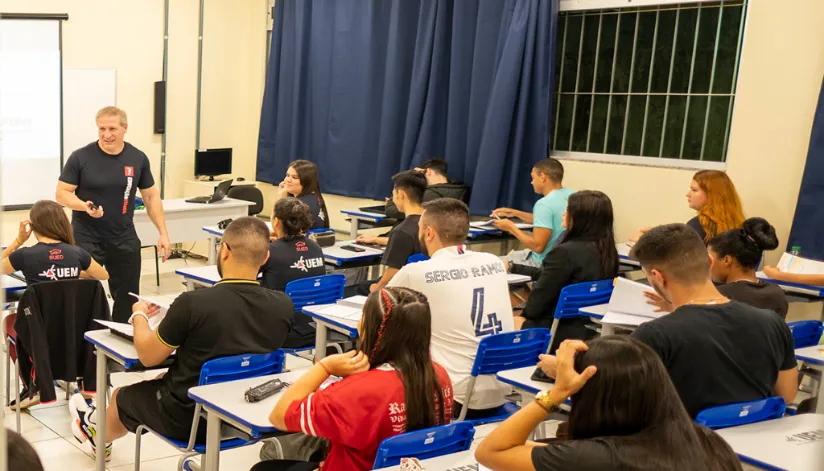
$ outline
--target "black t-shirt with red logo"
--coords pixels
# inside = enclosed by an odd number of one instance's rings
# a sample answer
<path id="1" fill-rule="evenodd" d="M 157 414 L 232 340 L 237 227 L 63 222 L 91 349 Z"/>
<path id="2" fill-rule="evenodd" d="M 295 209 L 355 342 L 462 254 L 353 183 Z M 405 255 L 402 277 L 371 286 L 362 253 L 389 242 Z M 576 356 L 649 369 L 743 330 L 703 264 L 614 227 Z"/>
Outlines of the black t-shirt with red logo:
<path id="1" fill-rule="evenodd" d="M 152 187 L 154 183 L 148 156 L 127 142 L 120 154 L 112 155 L 105 153 L 96 141 L 73 152 L 67 161 L 60 176 L 59 181 L 78 186 L 74 194 L 83 201 L 92 201 L 98 206 L 103 206 L 104 216 L 97 220 L 83 211 L 73 211 L 72 223 L 77 241 L 84 242 L 97 242 L 124 239 L 133 239 L 137 237 L 133 224 L 134 202 L 137 189 L 146 189 Z"/>
<path id="2" fill-rule="evenodd" d="M 11 253 L 8 258 L 9 262 L 16 271 L 22 271 L 26 281 L 27 285 L 43 281 L 55 281 L 79 278 L 80 272 L 89 268 L 91 261 L 91 255 L 82 248 L 61 242 L 57 243 L 46 243 L 40 242 L 33 246 L 21 248 Z"/>
<path id="3" fill-rule="evenodd" d="M 273 290 L 284 291 L 288 282 L 308 277 L 325 275 L 326 271 L 322 249 L 317 243 L 303 236 L 287 240 L 281 239 L 270 244 L 270 255 L 266 264 L 261 267 L 262 278 L 262 286 Z"/>

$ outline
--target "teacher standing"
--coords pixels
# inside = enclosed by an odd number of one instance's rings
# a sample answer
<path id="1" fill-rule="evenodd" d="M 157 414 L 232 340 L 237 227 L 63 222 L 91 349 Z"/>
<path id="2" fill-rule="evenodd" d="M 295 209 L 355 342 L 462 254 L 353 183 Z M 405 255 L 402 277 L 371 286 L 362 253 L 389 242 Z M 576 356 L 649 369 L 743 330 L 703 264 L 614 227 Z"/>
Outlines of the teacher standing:
<path id="1" fill-rule="evenodd" d="M 126 322 L 131 315 L 134 299 L 130 299 L 129 292 L 139 293 L 141 269 L 141 246 L 133 222 L 136 190 L 140 190 L 148 215 L 159 232 L 158 246 L 165 262 L 171 252 L 161 198 L 154 181 L 147 155 L 123 140 L 128 127 L 126 113 L 115 107 L 105 107 L 96 114 L 99 140 L 73 152 L 67 161 L 59 178 L 56 193 L 57 201 L 73 210 L 72 223 L 77 245 L 89 252 L 95 260 L 106 268 L 110 275 L 109 284 L 110 292 L 114 300 L 113 319 L 118 322 Z"/>

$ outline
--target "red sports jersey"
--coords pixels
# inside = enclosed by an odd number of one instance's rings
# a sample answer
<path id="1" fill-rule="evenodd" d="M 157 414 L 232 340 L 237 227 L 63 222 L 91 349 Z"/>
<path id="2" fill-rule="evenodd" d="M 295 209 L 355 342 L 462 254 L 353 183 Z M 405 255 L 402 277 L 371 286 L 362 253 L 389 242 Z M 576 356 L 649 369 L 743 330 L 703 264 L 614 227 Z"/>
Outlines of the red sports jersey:
<path id="1" fill-rule="evenodd" d="M 367 372 L 345 378 L 311 394 L 302 401 L 295 401 L 288 408 L 285 419 L 288 430 L 292 432 L 302 432 L 308 435 L 327 438 L 331 444 L 330 453 L 320 469 L 326 471 L 348 471 L 371 470 L 379 445 L 385 438 L 406 432 L 405 389 L 397 372 L 390 365 L 383 365 Z M 447 373 L 439 364 L 433 364 L 443 393 L 446 424 L 450 421 L 452 414 L 453 396 L 451 382 Z"/>

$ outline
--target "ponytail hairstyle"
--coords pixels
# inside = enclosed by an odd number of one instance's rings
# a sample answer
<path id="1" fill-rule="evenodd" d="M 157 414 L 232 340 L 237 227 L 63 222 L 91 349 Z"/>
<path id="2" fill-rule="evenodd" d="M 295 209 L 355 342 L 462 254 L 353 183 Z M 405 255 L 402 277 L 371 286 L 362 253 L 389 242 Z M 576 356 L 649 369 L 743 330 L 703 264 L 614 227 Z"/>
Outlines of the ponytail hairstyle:
<path id="1" fill-rule="evenodd" d="M 735 260 L 743 269 L 754 270 L 760 261 L 765 250 L 773 250 L 777 248 L 779 243 L 775 230 L 765 219 L 756 217 L 748 219 L 744 222 L 741 229 L 734 229 L 719 234 L 710 240 L 708 245 L 717 256 L 721 258 L 729 256 Z"/>
<path id="2" fill-rule="evenodd" d="M 406 288 L 391 287 L 378 290 L 370 294 L 364 306 L 359 349 L 369 357 L 371 370 L 386 363 L 392 364 L 403 383 L 405 391 L 406 432 L 446 424 L 444 397 L 433 363 L 430 352 L 431 328 L 431 313 L 427 299 L 422 293 Z"/>
<path id="3" fill-rule="evenodd" d="M 706 233 L 705 243 L 720 233 L 741 227 L 745 219 L 740 198 L 732 181 L 726 173 L 718 170 L 700 170 L 692 178 L 706 195 L 707 201 L 698 211 L 698 217 L 701 224 Z"/>
<path id="4" fill-rule="evenodd" d="M 327 208 L 320 189 L 319 182 L 319 174 L 317 166 L 312 162 L 305 160 L 296 160 L 290 163 L 288 167 L 293 168 L 298 175 L 302 188 L 301 194 L 293 196 L 299 197 L 306 195 L 315 195 L 324 216 L 325 228 L 329 228 L 329 218 Z M 318 216 L 313 215 L 313 218 Z"/>
<path id="5" fill-rule="evenodd" d="M 72 226 L 61 205 L 53 201 L 45 200 L 39 200 L 32 207 L 29 215 L 32 231 L 41 236 L 57 240 L 71 245 L 75 244 Z"/>
<path id="6" fill-rule="evenodd" d="M 281 221 L 282 228 L 285 235 L 284 239 L 288 240 L 305 234 L 308 229 L 312 227 L 312 218 L 308 205 L 296 198 L 282 198 L 275 203 L 273 216 Z"/>

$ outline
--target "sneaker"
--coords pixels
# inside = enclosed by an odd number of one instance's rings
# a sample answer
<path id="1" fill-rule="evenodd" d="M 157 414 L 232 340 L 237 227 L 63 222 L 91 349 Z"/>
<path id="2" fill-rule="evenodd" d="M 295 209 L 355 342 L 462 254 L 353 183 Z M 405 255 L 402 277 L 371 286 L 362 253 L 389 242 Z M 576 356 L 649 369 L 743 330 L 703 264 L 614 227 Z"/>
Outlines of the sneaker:
<path id="1" fill-rule="evenodd" d="M 29 393 L 27 388 L 24 388 L 20 393 L 20 401 L 21 405 L 20 406 L 22 410 L 26 410 L 30 407 L 40 404 L 40 397 L 39 392 L 35 392 L 30 398 Z M 9 406 L 12 411 L 17 411 L 17 400 L 11 400 Z"/>
<path id="2" fill-rule="evenodd" d="M 73 419 L 72 426 L 72 431 L 75 439 L 82 444 L 87 440 L 90 442 L 93 454 L 96 456 L 97 452 L 96 417 L 96 408 L 88 403 L 84 397 L 79 393 L 72 396 L 69 403 L 69 409 Z M 107 462 L 111 460 L 112 443 L 105 444 L 105 461 Z"/>

